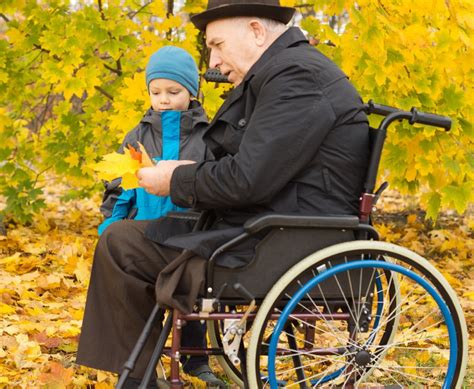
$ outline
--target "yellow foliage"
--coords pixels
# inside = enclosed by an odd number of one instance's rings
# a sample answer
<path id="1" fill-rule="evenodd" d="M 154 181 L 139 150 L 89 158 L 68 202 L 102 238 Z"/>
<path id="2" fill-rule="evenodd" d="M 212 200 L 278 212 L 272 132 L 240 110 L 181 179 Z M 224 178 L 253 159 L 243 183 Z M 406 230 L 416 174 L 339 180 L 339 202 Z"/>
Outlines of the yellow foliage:
<path id="1" fill-rule="evenodd" d="M 189 13 L 197 13 L 205 7 L 205 1 L 187 1 L 168 15 L 168 3 L 161 1 L 146 2 L 140 8 L 135 1 L 111 1 L 100 10 L 97 2 L 76 1 L 72 7 L 66 2 L 55 3 L 52 9 L 47 2 L 15 2 L 16 7 L 4 6 L 5 17 L 12 22 L 5 22 L 4 35 L 7 46 L 0 48 L 0 84 L 3 88 L 0 115 L 0 140 L 3 158 L 7 163 L 1 166 L 0 183 L 7 188 L 8 212 L 21 222 L 30 222 L 42 206 L 41 202 L 44 172 L 53 170 L 66 179 L 75 195 L 85 195 L 98 188 L 90 165 L 97 157 L 116 147 L 117 143 L 137 124 L 150 105 L 144 78 L 144 71 L 149 55 L 164 45 L 178 45 L 191 53 L 204 72 L 205 61 L 198 32 L 189 21 Z M 416 105 L 419 109 L 450 116 L 453 120 L 451 134 L 425 126 L 410 127 L 406 125 L 393 127 L 387 137 L 387 144 L 395 147 L 382 158 L 382 168 L 393 187 L 404 193 L 413 193 L 421 188 L 428 194 L 420 199 L 428 217 L 434 218 L 441 208 L 450 207 L 462 212 L 474 198 L 474 171 L 469 150 L 473 137 L 472 125 L 474 121 L 472 75 L 474 68 L 472 59 L 474 22 L 474 3 L 470 1 L 425 0 L 416 2 L 405 0 L 386 2 L 340 0 L 336 1 L 323 0 L 298 7 L 302 17 L 295 20 L 319 43 L 318 48 L 337 62 L 352 80 L 364 98 L 406 109 Z M 210 118 L 214 116 L 229 86 L 203 82 L 200 95 Z M 284 0 L 285 6 L 303 5 L 295 0 Z"/>
<path id="2" fill-rule="evenodd" d="M 90 274 L 89 273 L 89 262 L 83 259 L 80 259 L 77 263 L 74 271 L 74 275 L 75 275 L 79 283 L 87 287 L 89 279 Z"/>
<path id="3" fill-rule="evenodd" d="M 472 301 L 474 301 L 474 291 L 468 291 L 470 292 L 466 292 L 462 295 Z"/>
<path id="4" fill-rule="evenodd" d="M 472 60 L 474 3 L 467 1 L 421 1 L 413 2 L 401 0 L 390 2 L 357 1 L 319 2 L 313 8 L 340 16 L 344 9 L 347 13 L 347 22 L 343 33 L 337 34 L 327 26 L 302 22 L 310 34 L 322 42 L 330 41 L 332 45 L 319 44 L 318 48 L 337 61 L 362 93 L 364 100 L 371 99 L 409 110 L 413 105 L 420 109 L 448 116 L 454 120 L 450 136 L 441 130 L 423 126 L 393 126 L 387 137 L 387 144 L 397 146 L 398 158 L 382 158 L 382 166 L 389 171 L 388 178 L 392 186 L 408 193 L 413 193 L 421 186 L 427 187 L 431 194 L 422 198 L 422 204 L 428 211 L 428 217 L 435 217 L 440 207 L 453 207 L 461 213 L 473 199 L 469 194 L 474 192 L 474 172 L 470 155 L 468 150 L 473 138 L 472 123 L 474 121 L 472 75 L 474 64 Z M 442 193 L 442 188 L 462 188 Z"/>
<path id="5" fill-rule="evenodd" d="M 15 365 L 19 369 L 35 366 L 35 360 L 41 356 L 41 350 L 39 345 L 37 342 L 28 340 L 28 336 L 25 334 L 20 334 L 15 337 L 18 344 L 14 358 Z"/>
<path id="6" fill-rule="evenodd" d="M 0 315 L 8 314 L 16 312 L 14 308 L 3 303 L 0 303 Z"/>
<path id="7" fill-rule="evenodd" d="M 186 2 L 167 19 L 167 3 L 163 1 L 140 2 L 112 0 L 99 12 L 98 3 L 89 1 L 61 2 L 4 1 L 1 13 L 11 22 L 2 21 L 3 40 L 0 44 L 0 155 L 0 188 L 7 196 L 8 211 L 22 223 L 31 222 L 30 227 L 10 226 L 7 237 L 0 236 L 0 383 L 15 387 L 40 386 L 39 376 L 47 377 L 43 385 L 59 385 L 111 387 L 115 381 L 111 374 L 95 372 L 70 364 L 75 352 L 98 223 L 97 199 L 58 204 L 50 198 L 50 190 L 59 188 L 69 196 L 71 187 L 88 196 L 97 181 L 92 168 L 98 157 L 115 148 L 124 135 L 136 125 L 150 104 L 144 79 L 144 69 L 149 55 L 164 45 L 175 44 L 189 51 L 199 63 L 198 31 L 188 22 L 188 14 L 203 10 L 205 0 Z M 474 2 L 465 0 L 435 0 L 374 2 L 370 0 L 320 0 L 299 8 L 304 23 L 321 10 L 324 16 L 304 28 L 320 42 L 318 48 L 338 63 L 362 93 L 363 98 L 407 109 L 414 105 L 421 109 L 449 116 L 454 120 L 451 133 L 425 126 L 395 125 L 389 132 L 381 169 L 392 185 L 405 193 L 422 192 L 421 203 L 430 217 L 435 217 L 440 208 L 453 207 L 462 213 L 474 197 L 472 155 L 474 113 L 473 62 Z M 471 330 L 474 322 L 473 258 L 472 218 L 456 218 L 454 224 L 444 219 L 431 232 L 411 210 L 407 225 L 386 221 L 378 227 L 383 239 L 414 249 L 433 261 L 458 291 Z M 221 95 L 231 86 L 203 82 L 201 90 L 205 107 L 211 119 L 223 101 Z M 410 365 L 425 361 L 427 356 L 424 351 L 407 358 Z M 123 167 L 132 182 L 137 168 L 128 162 Z M 106 168 L 110 178 L 122 177 L 124 172 Z M 338 18 L 336 31 L 329 26 L 329 15 Z M 31 209 L 47 199 L 47 209 Z M 402 317 L 402 326 L 411 326 L 410 318 Z M 295 0 L 282 0 L 284 5 L 301 4 Z M 137 184 L 124 179 L 124 185 L 131 187 Z M 67 378 L 72 368 L 75 374 L 71 381 Z M 64 375 L 65 380 L 55 380 L 54 375 Z"/>
<path id="8" fill-rule="evenodd" d="M 224 92 L 230 89 L 230 85 L 226 84 L 221 84 L 217 85 L 211 82 L 203 81 L 201 85 L 201 92 L 204 97 L 204 106 L 209 117 L 213 117 L 221 105 L 222 101 L 220 97 Z"/>
<path id="9" fill-rule="evenodd" d="M 135 175 L 137 171 L 141 166 L 139 161 L 132 159 L 130 152 L 126 149 L 124 149 L 124 154 L 118 153 L 116 152 L 105 155 L 102 160 L 93 166 L 93 168 L 98 174 L 98 178 L 110 181 L 117 178 L 122 178 L 121 186 L 125 189 L 132 189 L 138 187 L 138 180 Z"/>
<path id="10" fill-rule="evenodd" d="M 149 97 L 147 91 L 144 72 L 139 72 L 141 73 L 137 73 L 132 77 L 124 79 L 124 86 L 121 92 L 123 101 L 125 101 L 129 103 L 133 103 L 137 101 L 149 101 Z"/>
<path id="11" fill-rule="evenodd" d="M 95 387 L 93 388 L 98 389 L 113 389 L 114 387 L 114 385 L 110 383 L 103 382 L 99 382 L 93 386 Z"/>
<path id="12" fill-rule="evenodd" d="M 9 228 L 6 239 L 0 239 L 0 311 L 6 311 L 0 317 L 0 385 L 2 380 L 10 385 L 32 387 L 61 385 L 62 380 L 66 383 L 73 372 L 69 387 L 84 387 L 88 385 L 111 389 L 116 381 L 114 375 L 81 367 L 71 363 L 75 356 L 85 301 L 87 284 L 95 245 L 97 240 L 96 230 L 99 220 L 97 209 L 100 198 L 63 203 L 56 199 L 50 199 L 52 204 L 42 213 L 43 221 L 52 227 L 46 232 L 38 226 Z M 428 229 L 422 220 L 420 213 L 412 209 L 406 214 L 394 213 L 406 208 L 410 201 L 388 192 L 381 200 L 380 208 L 391 211 L 383 225 L 376 216 L 375 225 L 384 235 L 395 243 L 408 247 L 419 245 L 423 255 L 443 271 L 458 293 L 470 329 L 474 322 L 474 290 L 472 286 L 474 271 L 472 258 L 473 242 L 471 234 L 472 218 L 447 217 L 443 215 L 436 229 Z M 415 367 L 433 364 L 430 360 L 430 347 L 436 347 L 432 340 L 438 330 L 434 326 L 429 333 L 420 334 L 418 341 L 410 346 L 424 349 L 419 350 L 397 362 L 409 371 Z M 421 315 L 426 317 L 423 325 L 428 326 L 436 323 L 438 319 L 427 315 L 432 308 L 422 299 L 416 302 Z M 402 314 L 400 326 L 408 330 L 414 326 L 414 318 Z M 185 376 L 185 388 L 198 388 L 201 383 L 192 377 Z M 417 290 L 405 290 L 411 283 L 401 283 L 402 292 L 412 293 L 414 300 L 421 296 Z M 382 364 L 388 368 L 393 361 L 389 352 Z M 27 271 L 24 263 L 35 263 L 34 267 Z M 169 370 L 169 358 L 164 358 L 165 368 Z M 43 242 L 48 242 L 40 245 L 38 250 L 34 245 Z M 221 374 L 218 366 L 212 367 Z M 447 344 L 438 344 L 444 348 Z"/>
<path id="13" fill-rule="evenodd" d="M 77 152 L 73 152 L 69 154 L 69 156 L 64 160 L 72 167 L 77 166 L 79 165 L 80 157 L 78 153 Z"/>

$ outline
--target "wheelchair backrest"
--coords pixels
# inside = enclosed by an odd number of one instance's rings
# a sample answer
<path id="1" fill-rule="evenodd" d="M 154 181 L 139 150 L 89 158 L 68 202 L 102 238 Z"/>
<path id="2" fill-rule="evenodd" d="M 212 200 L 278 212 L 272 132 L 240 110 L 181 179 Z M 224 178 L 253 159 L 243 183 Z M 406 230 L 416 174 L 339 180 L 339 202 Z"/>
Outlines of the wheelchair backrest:
<path id="1" fill-rule="evenodd" d="M 375 182 L 376 184 L 378 170 L 386 136 L 386 129 L 381 128 L 383 120 L 381 124 L 378 128 L 369 127 L 369 140 L 370 154 L 369 163 L 364 184 L 364 193 L 368 193 L 373 194 L 375 189 Z"/>
<path id="2" fill-rule="evenodd" d="M 382 152 L 386 135 L 386 131 L 381 131 L 380 128 L 369 127 L 369 142 L 370 154 L 368 167 L 365 180 L 363 193 L 361 194 L 359 206 L 359 218 L 361 223 L 368 224 L 370 219 L 370 215 L 381 192 L 387 186 L 386 182 L 375 194 L 374 192 L 376 180 Z"/>

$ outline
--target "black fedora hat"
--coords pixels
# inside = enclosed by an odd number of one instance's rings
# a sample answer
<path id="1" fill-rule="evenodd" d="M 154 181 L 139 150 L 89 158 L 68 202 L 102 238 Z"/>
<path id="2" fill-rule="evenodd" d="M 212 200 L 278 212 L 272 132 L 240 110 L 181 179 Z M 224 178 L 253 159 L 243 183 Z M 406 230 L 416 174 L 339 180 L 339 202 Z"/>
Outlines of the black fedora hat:
<path id="1" fill-rule="evenodd" d="M 279 21 L 286 24 L 290 21 L 293 16 L 295 9 L 291 7 L 280 6 L 279 0 L 209 0 L 207 10 L 201 13 L 193 15 L 191 18 L 192 23 L 200 30 L 205 30 L 207 24 L 212 21 L 223 18 L 240 16 L 261 17 L 267 18 Z"/>

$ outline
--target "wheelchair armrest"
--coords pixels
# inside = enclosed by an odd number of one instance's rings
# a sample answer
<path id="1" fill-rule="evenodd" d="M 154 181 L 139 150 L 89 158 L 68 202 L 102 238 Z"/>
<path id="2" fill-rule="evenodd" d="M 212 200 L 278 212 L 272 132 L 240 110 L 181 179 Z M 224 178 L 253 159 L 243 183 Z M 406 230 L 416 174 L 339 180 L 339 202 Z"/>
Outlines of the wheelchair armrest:
<path id="1" fill-rule="evenodd" d="M 197 221 L 202 213 L 202 211 L 190 210 L 181 212 L 170 212 L 165 216 L 168 217 L 177 219 L 192 220 Z"/>
<path id="2" fill-rule="evenodd" d="M 265 229 L 274 227 L 301 228 L 333 228 L 337 229 L 339 228 L 356 229 L 359 225 L 359 218 L 356 216 L 306 216 L 296 215 L 274 214 L 269 214 L 262 216 L 257 216 L 250 219 L 244 224 L 244 231 L 250 234 L 254 234 Z"/>

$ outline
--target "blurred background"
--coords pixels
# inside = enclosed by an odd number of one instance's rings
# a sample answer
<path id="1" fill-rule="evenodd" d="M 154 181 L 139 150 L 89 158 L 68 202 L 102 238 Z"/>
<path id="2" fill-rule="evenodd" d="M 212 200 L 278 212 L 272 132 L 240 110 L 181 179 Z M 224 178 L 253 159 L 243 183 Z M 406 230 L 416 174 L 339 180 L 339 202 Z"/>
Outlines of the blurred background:
<path id="1" fill-rule="evenodd" d="M 189 22 L 189 15 L 206 7 L 205 1 L 143 0 L 1 0 L 0 9 L 0 387 L 113 387 L 114 377 L 80 368 L 73 364 L 81 322 L 91 260 L 97 237 L 96 227 L 100 221 L 98 206 L 103 187 L 91 168 L 103 155 L 116 150 L 121 139 L 139 120 L 149 105 L 143 71 L 150 55 L 164 45 L 173 44 L 188 50 L 195 58 L 203 75 L 208 68 L 208 56 L 202 36 Z M 382 160 L 381 179 L 389 181 L 391 189 L 380 206 L 385 212 L 375 220 L 385 240 L 399 243 L 435 260 L 461 297 L 471 331 L 474 326 L 473 250 L 474 142 L 474 63 L 473 59 L 474 3 L 470 0 L 394 0 L 388 1 L 350 0 L 283 0 L 281 5 L 296 6 L 298 11 L 291 24 L 303 28 L 311 44 L 338 63 L 365 99 L 409 110 L 413 105 L 420 110 L 448 116 L 454 121 L 450 132 L 426 126 L 395 125 L 390 128 Z M 202 81 L 200 85 L 200 98 L 212 119 L 231 85 Z M 198 387 L 191 377 L 187 377 L 188 387 Z M 472 381 L 474 373 L 471 365 L 467 379 Z"/>

